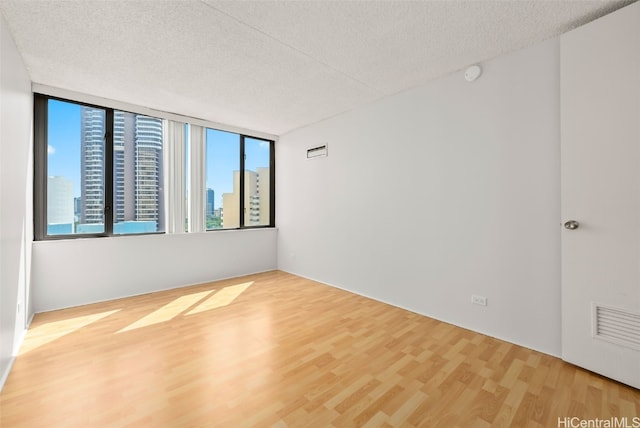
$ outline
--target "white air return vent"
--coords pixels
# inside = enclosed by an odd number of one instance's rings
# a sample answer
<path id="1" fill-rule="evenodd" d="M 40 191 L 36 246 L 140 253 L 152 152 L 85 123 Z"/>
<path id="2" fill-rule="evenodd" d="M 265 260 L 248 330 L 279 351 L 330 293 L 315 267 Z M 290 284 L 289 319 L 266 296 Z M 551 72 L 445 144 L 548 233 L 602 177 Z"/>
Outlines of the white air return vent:
<path id="1" fill-rule="evenodd" d="M 593 310 L 592 318 L 593 326 L 593 337 L 635 349 L 640 350 L 640 314 L 621 309 L 604 306 L 593 303 Z"/>
<path id="2" fill-rule="evenodd" d="M 307 159 L 313 159 L 321 157 L 326 157 L 328 154 L 328 148 L 326 144 L 323 145 L 307 149 L 307 151 L 306 155 Z"/>

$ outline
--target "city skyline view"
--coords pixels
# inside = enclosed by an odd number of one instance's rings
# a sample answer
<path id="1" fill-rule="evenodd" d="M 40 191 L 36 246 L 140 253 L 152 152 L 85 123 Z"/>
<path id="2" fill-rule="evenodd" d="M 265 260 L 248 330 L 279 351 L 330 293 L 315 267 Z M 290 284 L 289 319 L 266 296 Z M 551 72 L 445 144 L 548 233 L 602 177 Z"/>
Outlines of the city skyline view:
<path id="1" fill-rule="evenodd" d="M 49 223 L 61 222 L 62 213 L 69 212 L 64 205 L 72 205 L 74 215 L 71 221 L 75 226 L 73 231 L 63 228 L 52 229 L 52 234 L 77 233 L 101 233 L 103 220 L 104 156 L 105 110 L 57 100 L 50 100 L 48 112 L 48 175 L 52 188 L 48 192 L 51 198 L 64 198 L 66 202 L 51 201 L 48 210 Z M 152 230 L 147 226 L 138 232 L 163 231 L 163 200 L 162 119 L 114 110 L 114 154 L 113 165 L 114 183 L 113 188 L 114 232 L 119 233 L 135 233 L 139 231 L 129 227 L 123 232 L 124 222 L 154 222 Z M 229 221 L 222 225 L 223 200 L 226 194 L 229 206 L 229 195 L 240 191 L 233 178 L 240 168 L 240 134 L 206 128 L 206 181 L 207 229 L 225 227 L 237 227 L 237 221 Z M 263 183 L 270 164 L 270 142 L 245 136 L 245 171 L 252 171 L 257 179 L 256 170 L 262 169 Z M 263 189 L 263 198 L 258 197 L 259 188 L 254 183 L 251 188 L 245 186 L 245 191 L 256 193 L 245 196 L 245 206 L 255 205 L 254 210 L 259 210 L 258 201 L 263 199 L 269 192 Z M 262 203 L 266 210 L 269 203 Z M 54 186 L 63 186 L 62 191 Z M 236 197 L 234 204 L 239 204 Z"/>

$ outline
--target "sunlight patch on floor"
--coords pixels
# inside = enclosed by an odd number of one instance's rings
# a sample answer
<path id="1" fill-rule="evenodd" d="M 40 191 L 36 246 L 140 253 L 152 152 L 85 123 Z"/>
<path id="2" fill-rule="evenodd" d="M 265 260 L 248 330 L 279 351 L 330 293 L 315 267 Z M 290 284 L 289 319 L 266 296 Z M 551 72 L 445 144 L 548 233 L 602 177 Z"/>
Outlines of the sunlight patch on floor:
<path id="1" fill-rule="evenodd" d="M 225 287 L 190 311 L 185 314 L 190 315 L 221 307 L 227 306 L 231 303 L 241 294 L 254 283 L 253 281 Z"/>
<path id="2" fill-rule="evenodd" d="M 120 311 L 120 309 L 109 311 L 94 314 L 46 323 L 33 328 L 29 330 L 20 349 L 19 355 L 23 355 L 37 348 L 78 330 L 101 319 Z"/>
<path id="3" fill-rule="evenodd" d="M 168 321 L 172 319 L 209 295 L 216 290 L 208 290 L 183 296 L 182 296 L 165 305 L 117 332 L 119 333 Z"/>

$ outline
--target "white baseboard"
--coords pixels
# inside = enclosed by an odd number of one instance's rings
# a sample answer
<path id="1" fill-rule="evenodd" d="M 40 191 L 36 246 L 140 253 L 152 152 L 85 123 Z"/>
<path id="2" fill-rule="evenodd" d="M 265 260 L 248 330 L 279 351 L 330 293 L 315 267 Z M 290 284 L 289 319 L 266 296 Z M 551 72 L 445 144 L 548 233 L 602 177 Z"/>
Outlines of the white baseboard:
<path id="1" fill-rule="evenodd" d="M 12 356 L 8 364 L 4 370 L 3 369 L 2 375 L 0 378 L 0 391 L 3 391 L 2 390 L 11 370 L 12 367 L 15 360 L 15 356 Z"/>
<path id="2" fill-rule="evenodd" d="M 7 379 L 9 375 L 15 361 L 18 352 L 23 342 L 27 332 L 29 328 L 34 317 L 32 313 L 29 319 L 25 328 L 17 339 L 14 348 L 13 354 L 9 361 L 7 365 L 3 370 L 0 377 L 0 390 L 1 392 Z"/>

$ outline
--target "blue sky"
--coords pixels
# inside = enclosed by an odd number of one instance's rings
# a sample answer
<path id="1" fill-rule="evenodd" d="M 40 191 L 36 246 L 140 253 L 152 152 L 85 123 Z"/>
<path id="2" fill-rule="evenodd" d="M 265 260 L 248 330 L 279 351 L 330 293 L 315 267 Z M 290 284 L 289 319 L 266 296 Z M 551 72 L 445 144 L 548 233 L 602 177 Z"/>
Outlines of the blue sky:
<path id="1" fill-rule="evenodd" d="M 48 131 L 48 176 L 63 176 L 71 180 L 74 185 L 74 196 L 79 198 L 81 189 L 80 188 L 80 106 L 75 104 L 68 103 L 55 100 L 49 100 Z"/>
<path id="2" fill-rule="evenodd" d="M 81 109 L 79 105 L 55 100 L 49 100 L 48 137 L 48 176 L 63 176 L 71 180 L 74 186 L 74 196 L 80 197 L 80 133 Z M 207 131 L 206 187 L 214 189 L 216 209 L 222 206 L 222 193 L 229 193 L 233 191 L 233 171 L 239 169 L 239 154 L 240 136 L 233 133 L 209 129 Z M 253 170 L 257 167 L 269 167 L 269 143 L 247 137 L 245 141 L 246 169 Z"/>

